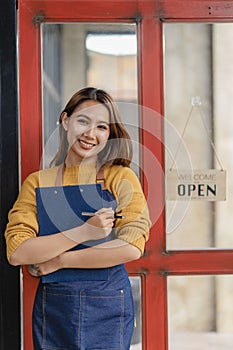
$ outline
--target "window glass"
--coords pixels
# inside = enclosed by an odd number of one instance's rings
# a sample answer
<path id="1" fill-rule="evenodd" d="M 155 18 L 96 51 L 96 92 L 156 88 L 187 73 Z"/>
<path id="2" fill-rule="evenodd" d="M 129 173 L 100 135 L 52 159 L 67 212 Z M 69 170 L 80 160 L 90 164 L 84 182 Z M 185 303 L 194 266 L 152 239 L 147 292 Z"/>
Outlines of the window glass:
<path id="1" fill-rule="evenodd" d="M 189 197 L 185 199 L 177 198 L 172 200 L 168 197 L 170 180 L 166 177 L 166 197 L 167 249 L 232 248 L 233 244 L 233 237 L 231 233 L 233 202 L 232 180 L 233 176 L 233 163 L 231 155 L 233 146 L 232 132 L 233 128 L 231 109 L 233 94 L 232 86 L 233 80 L 231 72 L 233 68 L 233 24 L 185 23 L 165 23 L 164 28 L 164 44 L 165 120 L 166 176 L 170 173 L 171 168 L 177 171 L 190 170 L 199 176 L 200 181 L 194 185 L 192 176 L 185 187 L 180 187 L 180 195 L 183 196 L 185 192 Z M 226 170 L 226 189 L 222 183 L 219 187 L 226 195 L 226 200 L 202 200 L 205 194 L 211 194 L 210 189 L 201 176 L 211 169 L 219 171 Z M 197 200 L 191 199 L 194 187 L 196 192 L 201 196 Z"/>
<path id="2" fill-rule="evenodd" d="M 130 276 L 130 281 L 132 289 L 133 297 L 134 301 L 135 315 L 134 329 L 130 350 L 142 350 L 142 307 L 141 296 L 142 298 L 141 291 L 141 279 L 140 277 L 132 276 L 131 278 Z"/>
<path id="3" fill-rule="evenodd" d="M 198 349 L 215 350 L 229 350 L 232 348 L 233 336 L 233 308 L 231 300 L 232 296 L 233 280 L 233 276 L 229 275 L 221 275 L 217 276 L 180 276 L 168 278 L 168 313 L 169 335 L 169 350 L 194 350 Z"/>
<path id="4" fill-rule="evenodd" d="M 85 86 L 92 86 L 103 89 L 110 93 L 118 105 L 123 120 L 133 140 L 134 152 L 132 167 L 139 175 L 139 152 L 138 109 L 137 105 L 138 101 L 137 64 L 137 46 L 136 25 L 124 23 L 46 23 L 42 25 L 42 38 L 43 48 L 42 52 L 43 104 L 43 146 L 44 150 L 43 167 L 48 167 L 51 160 L 56 152 L 58 145 L 58 127 L 57 123 L 60 112 L 74 93 Z"/>

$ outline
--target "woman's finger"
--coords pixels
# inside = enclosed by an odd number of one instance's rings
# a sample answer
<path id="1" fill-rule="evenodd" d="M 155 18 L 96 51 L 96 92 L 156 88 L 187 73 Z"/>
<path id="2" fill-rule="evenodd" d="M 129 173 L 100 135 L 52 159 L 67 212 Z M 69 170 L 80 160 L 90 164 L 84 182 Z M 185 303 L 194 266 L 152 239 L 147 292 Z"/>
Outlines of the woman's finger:
<path id="1" fill-rule="evenodd" d="M 114 216 L 114 212 L 112 208 L 102 208 L 96 212 L 95 215 L 103 215 L 101 214 L 106 215 Z"/>

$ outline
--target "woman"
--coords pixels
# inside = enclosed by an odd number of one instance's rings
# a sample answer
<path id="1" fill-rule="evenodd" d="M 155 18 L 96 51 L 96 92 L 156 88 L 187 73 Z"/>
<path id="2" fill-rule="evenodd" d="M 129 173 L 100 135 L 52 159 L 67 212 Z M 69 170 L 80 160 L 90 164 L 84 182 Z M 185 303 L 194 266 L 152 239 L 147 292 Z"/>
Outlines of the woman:
<path id="1" fill-rule="evenodd" d="M 42 276 L 38 287 L 33 310 L 33 332 L 34 350 L 45 349 L 64 349 L 68 350 L 81 349 L 115 349 L 124 350 L 129 349 L 133 330 L 134 319 L 133 302 L 129 280 L 123 264 L 139 258 L 142 254 L 148 235 L 150 224 L 146 202 L 138 179 L 129 167 L 132 157 L 132 147 L 130 138 L 120 119 L 119 112 L 112 98 L 105 91 L 89 87 L 82 89 L 72 96 L 60 116 L 60 143 L 58 152 L 53 161 L 54 167 L 31 174 L 25 181 L 13 208 L 9 214 L 9 222 L 5 233 L 8 259 L 12 265 L 34 265 L 37 275 Z M 57 209 L 56 199 L 53 205 L 47 205 L 47 201 L 40 194 L 51 189 L 57 194 L 60 189 L 75 191 L 85 184 L 95 184 L 99 182 L 103 183 L 101 193 L 104 205 L 96 210 L 94 214 L 84 213 L 87 217 L 78 225 L 72 226 L 62 208 Z M 70 206 L 79 207 L 78 203 L 74 201 Z M 61 223 L 55 225 L 53 222 L 60 219 Z M 55 215 L 58 219 L 51 219 L 51 215 Z M 61 271 L 63 275 L 55 275 Z M 47 200 L 50 204 L 50 194 Z"/>

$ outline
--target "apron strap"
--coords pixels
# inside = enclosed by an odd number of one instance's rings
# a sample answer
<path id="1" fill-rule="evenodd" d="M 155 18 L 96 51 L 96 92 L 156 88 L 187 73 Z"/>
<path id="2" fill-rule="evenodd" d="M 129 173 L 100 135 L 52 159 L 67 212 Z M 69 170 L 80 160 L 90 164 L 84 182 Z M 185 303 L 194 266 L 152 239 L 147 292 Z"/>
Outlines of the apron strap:
<path id="1" fill-rule="evenodd" d="M 59 165 L 56 178 L 55 185 L 56 186 L 62 186 L 63 181 L 64 169 L 64 163 L 60 164 L 62 165 Z"/>
<path id="2" fill-rule="evenodd" d="M 62 186 L 63 182 L 64 173 L 65 165 L 63 162 L 61 165 L 59 165 L 56 178 L 55 185 L 56 186 Z M 105 184 L 104 169 L 102 166 L 98 171 L 96 175 L 96 183 L 100 183 L 102 185 L 102 189 L 106 188 L 105 187 Z"/>
<path id="3" fill-rule="evenodd" d="M 104 173 L 104 169 L 102 166 L 98 171 L 96 175 L 96 183 L 102 184 L 101 185 L 103 190 L 104 188 L 105 190 L 105 180 Z"/>

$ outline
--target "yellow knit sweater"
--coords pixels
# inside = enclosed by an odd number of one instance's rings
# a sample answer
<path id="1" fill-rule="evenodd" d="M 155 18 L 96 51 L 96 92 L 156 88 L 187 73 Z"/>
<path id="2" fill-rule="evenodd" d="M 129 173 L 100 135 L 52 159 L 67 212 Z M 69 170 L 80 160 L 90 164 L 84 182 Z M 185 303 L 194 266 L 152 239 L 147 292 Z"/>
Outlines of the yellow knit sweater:
<path id="1" fill-rule="evenodd" d="M 117 237 L 134 245 L 140 249 L 142 253 L 149 234 L 150 222 L 146 201 L 137 177 L 130 168 L 115 165 L 104 169 L 105 186 L 115 197 L 117 201 L 116 213 L 121 213 L 126 218 L 120 219 L 116 219 L 115 226 Z M 12 209 L 9 213 L 9 221 L 5 233 L 8 260 L 21 243 L 30 238 L 35 237 L 38 233 L 37 211 L 36 206 L 35 188 L 40 187 L 54 186 L 56 179 L 58 167 L 54 167 L 49 169 L 43 170 L 33 173 L 27 177 L 23 184 L 18 197 Z M 96 173 L 94 165 L 78 166 L 65 168 L 63 179 L 63 185 L 87 184 L 96 182 Z"/>

